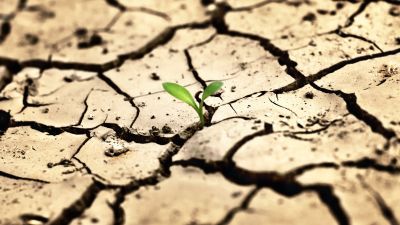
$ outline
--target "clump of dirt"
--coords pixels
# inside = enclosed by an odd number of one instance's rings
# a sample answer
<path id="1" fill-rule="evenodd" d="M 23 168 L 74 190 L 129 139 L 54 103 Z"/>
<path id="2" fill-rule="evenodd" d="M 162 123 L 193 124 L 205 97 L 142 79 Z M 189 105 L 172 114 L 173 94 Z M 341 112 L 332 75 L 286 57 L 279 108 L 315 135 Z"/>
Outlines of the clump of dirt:
<path id="1" fill-rule="evenodd" d="M 305 98 L 309 99 L 313 99 L 315 97 L 313 92 L 306 92 L 304 96 Z"/>
<path id="2" fill-rule="evenodd" d="M 317 18 L 315 14 L 311 12 L 307 13 L 302 19 L 304 21 L 308 21 L 312 23 L 317 19 Z"/>
<path id="3" fill-rule="evenodd" d="M 400 121 L 396 122 L 397 121 L 390 121 L 390 124 L 393 125 L 400 125 Z"/>
<path id="4" fill-rule="evenodd" d="M 88 31 L 84 28 L 80 28 L 75 31 L 75 35 L 77 36 L 79 40 L 77 46 L 78 49 L 83 49 L 90 48 L 96 46 L 104 44 L 102 43 L 104 42 L 102 37 L 97 33 L 93 33 L 93 34 L 89 36 L 88 33 Z"/>
<path id="5" fill-rule="evenodd" d="M 25 38 L 26 42 L 30 45 L 36 45 L 39 41 L 39 37 L 36 35 L 28 33 L 29 34 L 25 34 Z"/>
<path id="6" fill-rule="evenodd" d="M 325 15 L 329 13 L 329 11 L 324 9 L 319 9 L 318 8 L 317 13 L 321 15 Z"/>
<path id="7" fill-rule="evenodd" d="M 49 108 L 45 108 L 40 111 L 44 114 L 47 114 L 49 112 Z"/>
<path id="8" fill-rule="evenodd" d="M 19 43 L 20 46 L 26 46 L 30 45 L 32 46 L 38 44 L 39 40 L 39 37 L 37 35 L 30 33 L 26 33 L 23 38 Z"/>
<path id="9" fill-rule="evenodd" d="M 155 73 L 151 73 L 150 77 L 151 79 L 156 81 L 160 80 L 160 77 Z"/>
<path id="10" fill-rule="evenodd" d="M 129 151 L 130 150 L 121 146 L 117 146 L 113 145 L 111 146 L 109 147 L 111 148 L 106 149 L 104 153 L 105 153 L 105 155 L 109 157 L 113 157 L 118 156 Z"/>
<path id="11" fill-rule="evenodd" d="M 89 31 L 85 28 L 79 28 L 75 30 L 75 34 L 78 38 L 82 38 L 86 36 L 88 32 Z"/>
<path id="12" fill-rule="evenodd" d="M 152 126 L 151 130 L 149 130 L 150 135 L 155 136 L 159 136 L 160 133 L 160 129 L 154 126 Z"/>
<path id="13" fill-rule="evenodd" d="M 74 164 L 71 160 L 67 159 L 61 159 L 59 162 L 55 163 L 49 162 L 47 165 L 48 168 L 52 168 L 56 166 L 70 167 L 75 165 Z"/>
<path id="14" fill-rule="evenodd" d="M 339 1 L 336 5 L 336 9 L 340 10 L 341 9 L 344 7 L 344 3 L 340 2 Z"/>
<path id="15" fill-rule="evenodd" d="M 395 66 L 390 66 L 385 64 L 380 68 L 381 69 L 377 72 L 382 75 L 382 79 L 381 80 L 378 84 L 378 86 L 383 84 L 384 83 L 389 79 L 394 76 L 398 75 L 400 73 L 399 68 Z"/>
<path id="16" fill-rule="evenodd" d="M 109 157 L 115 157 L 125 153 L 129 151 L 129 148 L 126 147 L 123 141 L 116 137 L 115 133 L 114 132 L 110 132 L 110 133 L 105 134 L 102 138 L 109 146 L 104 152 L 105 155 Z"/>
<path id="17" fill-rule="evenodd" d="M 166 134 L 168 134 L 172 133 L 172 129 L 167 125 L 164 125 L 162 128 L 162 132 Z"/>

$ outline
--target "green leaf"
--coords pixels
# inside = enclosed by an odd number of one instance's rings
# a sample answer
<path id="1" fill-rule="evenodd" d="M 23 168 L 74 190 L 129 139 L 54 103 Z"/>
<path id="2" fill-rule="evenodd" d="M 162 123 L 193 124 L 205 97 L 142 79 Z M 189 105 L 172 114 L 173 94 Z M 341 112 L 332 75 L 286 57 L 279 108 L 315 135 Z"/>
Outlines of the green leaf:
<path id="1" fill-rule="evenodd" d="M 167 83 L 163 83 L 162 85 L 165 91 L 166 91 L 173 96 L 178 99 L 188 104 L 194 108 L 197 112 L 198 108 L 197 105 L 195 101 L 189 91 L 184 87 L 178 84 L 174 83 L 166 82 Z"/>
<path id="2" fill-rule="evenodd" d="M 215 93 L 222 87 L 223 83 L 220 81 L 215 81 L 213 82 L 209 85 L 208 85 L 204 91 L 203 96 L 202 94 L 202 98 L 203 102 L 206 98 Z"/>

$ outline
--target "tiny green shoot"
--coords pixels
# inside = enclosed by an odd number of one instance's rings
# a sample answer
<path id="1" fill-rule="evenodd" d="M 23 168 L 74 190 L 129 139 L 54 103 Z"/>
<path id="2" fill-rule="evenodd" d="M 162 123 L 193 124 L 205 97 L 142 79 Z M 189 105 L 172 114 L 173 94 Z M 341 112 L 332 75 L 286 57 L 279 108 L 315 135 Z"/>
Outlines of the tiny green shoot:
<path id="1" fill-rule="evenodd" d="M 204 119 L 203 110 L 204 100 L 215 93 L 222 87 L 223 83 L 220 81 L 215 81 L 206 87 L 202 95 L 201 100 L 199 105 L 197 105 L 197 104 L 193 97 L 187 89 L 179 84 L 167 82 L 162 84 L 164 90 L 168 92 L 169 94 L 191 106 L 197 113 L 200 119 L 201 128 L 202 127 L 203 127 L 205 122 Z"/>

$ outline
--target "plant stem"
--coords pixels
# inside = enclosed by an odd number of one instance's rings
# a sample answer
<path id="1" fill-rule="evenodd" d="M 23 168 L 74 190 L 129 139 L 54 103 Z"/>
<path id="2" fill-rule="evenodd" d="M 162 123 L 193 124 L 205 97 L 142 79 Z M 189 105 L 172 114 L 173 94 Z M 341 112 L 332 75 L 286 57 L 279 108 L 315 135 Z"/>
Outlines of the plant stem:
<path id="1" fill-rule="evenodd" d="M 205 120 L 204 122 L 203 107 L 203 101 L 202 99 L 199 106 L 199 110 L 197 111 L 200 118 L 201 128 L 205 127 L 204 126 Z"/>

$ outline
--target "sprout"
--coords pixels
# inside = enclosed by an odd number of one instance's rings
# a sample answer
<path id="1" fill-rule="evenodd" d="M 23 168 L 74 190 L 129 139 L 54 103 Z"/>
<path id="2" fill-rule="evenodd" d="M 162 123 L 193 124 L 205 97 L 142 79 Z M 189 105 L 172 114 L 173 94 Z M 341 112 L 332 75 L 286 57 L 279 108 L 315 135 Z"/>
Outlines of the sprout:
<path id="1" fill-rule="evenodd" d="M 203 108 L 204 100 L 215 93 L 222 87 L 223 83 L 219 81 L 215 81 L 206 87 L 202 95 L 200 104 L 198 106 L 193 97 L 187 89 L 179 84 L 167 82 L 162 84 L 165 91 L 166 91 L 171 95 L 180 100 L 186 103 L 192 107 L 197 113 L 200 119 L 201 127 L 205 126 L 204 125 L 204 121 Z"/>

